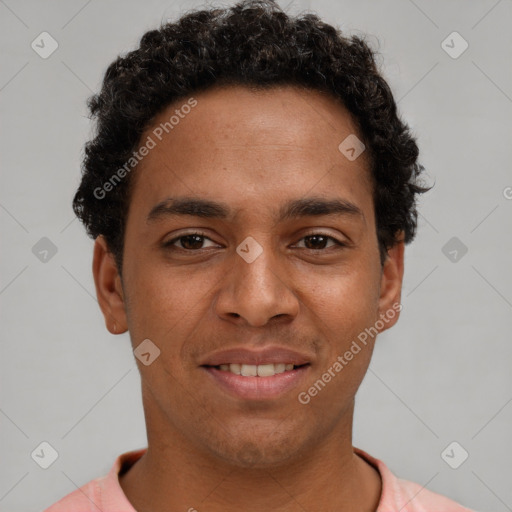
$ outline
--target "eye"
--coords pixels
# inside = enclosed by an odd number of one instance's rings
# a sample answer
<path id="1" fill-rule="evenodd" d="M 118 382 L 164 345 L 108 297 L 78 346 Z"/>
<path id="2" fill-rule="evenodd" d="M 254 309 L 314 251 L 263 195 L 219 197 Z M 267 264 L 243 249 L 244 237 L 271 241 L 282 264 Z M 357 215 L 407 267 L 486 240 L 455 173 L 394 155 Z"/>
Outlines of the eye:
<path id="1" fill-rule="evenodd" d="M 209 238 L 203 232 L 194 232 L 181 235 L 163 243 L 163 247 L 171 249 L 181 249 L 185 251 L 197 251 L 206 248 L 203 245 L 207 239 L 214 244 L 210 247 L 218 247 L 218 245 Z M 303 248 L 311 250 L 319 250 L 321 251 L 333 246 L 344 247 L 348 245 L 331 236 L 320 232 L 308 234 L 300 240 L 305 240 Z M 329 241 L 333 243 L 330 247 L 326 245 Z"/>
<path id="2" fill-rule="evenodd" d="M 323 233 L 317 232 L 319 233 L 312 233 L 307 235 L 300 240 L 306 240 L 304 248 L 312 250 L 322 250 L 328 248 L 325 244 L 332 240 L 334 246 L 346 247 L 346 244 L 333 237 Z"/>
<path id="3" fill-rule="evenodd" d="M 165 248 L 176 248 L 191 251 L 203 249 L 202 245 L 205 240 L 209 240 L 216 245 L 213 241 L 200 232 L 194 232 L 192 233 L 183 234 L 171 240 L 167 241 L 163 244 Z M 176 245 L 177 241 L 181 244 L 181 247 Z"/>

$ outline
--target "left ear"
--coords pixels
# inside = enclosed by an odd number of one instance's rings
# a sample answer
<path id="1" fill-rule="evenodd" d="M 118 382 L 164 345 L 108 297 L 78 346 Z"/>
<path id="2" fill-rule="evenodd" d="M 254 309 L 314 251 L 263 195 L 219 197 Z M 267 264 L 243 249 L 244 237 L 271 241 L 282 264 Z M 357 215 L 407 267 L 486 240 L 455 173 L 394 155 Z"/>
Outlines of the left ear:
<path id="1" fill-rule="evenodd" d="M 384 327 L 378 331 L 381 332 L 393 326 L 397 321 L 399 317 L 399 313 L 402 307 L 400 302 L 404 269 L 404 248 L 403 233 L 401 232 L 397 243 L 392 247 L 388 249 L 386 258 L 382 268 L 380 294 L 379 299 L 379 317 L 385 319 Z"/>

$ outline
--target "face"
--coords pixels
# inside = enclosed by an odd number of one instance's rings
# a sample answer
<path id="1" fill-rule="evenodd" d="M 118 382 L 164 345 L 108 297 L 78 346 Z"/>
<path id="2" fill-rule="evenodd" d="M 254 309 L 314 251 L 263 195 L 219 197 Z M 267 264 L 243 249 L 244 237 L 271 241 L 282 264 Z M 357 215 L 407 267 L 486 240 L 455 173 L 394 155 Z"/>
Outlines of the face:
<path id="1" fill-rule="evenodd" d="M 233 86 L 200 92 L 190 101 L 184 100 L 163 110 L 141 138 L 143 144 L 149 136 L 156 143 L 134 171 L 131 199 L 126 224 L 122 282 L 102 237 L 95 244 L 94 271 L 98 297 L 109 329 L 118 333 L 128 329 L 135 350 L 145 339 L 144 363 L 137 359 L 141 375 L 149 445 L 179 443 L 193 451 L 243 467 L 263 467 L 296 460 L 343 432 L 350 435 L 354 397 L 367 369 L 375 340 L 365 329 L 385 330 L 397 322 L 403 266 L 403 243 L 391 249 L 384 266 L 380 264 L 368 161 L 365 151 L 354 161 L 337 149 L 344 139 L 359 132 L 347 110 L 328 95 L 287 86 L 258 92 Z M 171 128 L 161 128 L 174 115 Z"/>

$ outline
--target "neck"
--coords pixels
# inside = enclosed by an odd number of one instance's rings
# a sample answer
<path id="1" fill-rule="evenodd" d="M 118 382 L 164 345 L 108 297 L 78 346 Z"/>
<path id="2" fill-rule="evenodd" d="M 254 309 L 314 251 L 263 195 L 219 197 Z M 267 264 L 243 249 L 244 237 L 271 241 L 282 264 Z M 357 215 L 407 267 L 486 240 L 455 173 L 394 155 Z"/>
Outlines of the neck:
<path id="1" fill-rule="evenodd" d="M 148 451 L 120 479 L 121 487 L 137 512 L 166 512 L 170 510 L 222 512 L 233 511 L 259 512 L 263 510 L 272 510 L 276 512 L 290 512 L 309 510 L 324 510 L 374 512 L 379 502 L 381 491 L 381 480 L 377 471 L 353 452 L 351 436 L 353 405 L 349 415 L 333 431 L 305 453 L 268 468 L 251 468 L 235 466 L 192 445 L 189 440 L 170 427 L 168 422 L 158 422 L 160 427 L 156 428 L 148 421 Z"/>

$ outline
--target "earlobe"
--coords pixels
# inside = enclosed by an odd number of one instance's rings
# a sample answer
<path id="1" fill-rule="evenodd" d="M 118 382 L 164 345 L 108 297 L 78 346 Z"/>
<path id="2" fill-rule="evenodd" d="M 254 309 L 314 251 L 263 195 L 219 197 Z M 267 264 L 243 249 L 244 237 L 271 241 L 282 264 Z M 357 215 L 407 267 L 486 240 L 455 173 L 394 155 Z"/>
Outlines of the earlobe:
<path id="1" fill-rule="evenodd" d="M 105 320 L 105 324 L 108 330 L 113 334 L 120 334 L 126 332 L 127 328 L 127 323 L 124 299 L 123 294 L 121 280 L 115 260 L 107 245 L 106 241 L 103 236 L 98 236 L 95 241 L 92 267 L 95 284 L 97 298 Z"/>
<path id="2" fill-rule="evenodd" d="M 385 317 L 387 320 L 384 327 L 381 332 L 391 327 L 397 322 L 401 308 L 401 295 L 404 267 L 404 246 L 403 237 L 399 237 L 398 242 L 392 247 L 388 249 L 387 256 L 382 269 L 379 303 L 379 314 L 381 318 Z"/>

